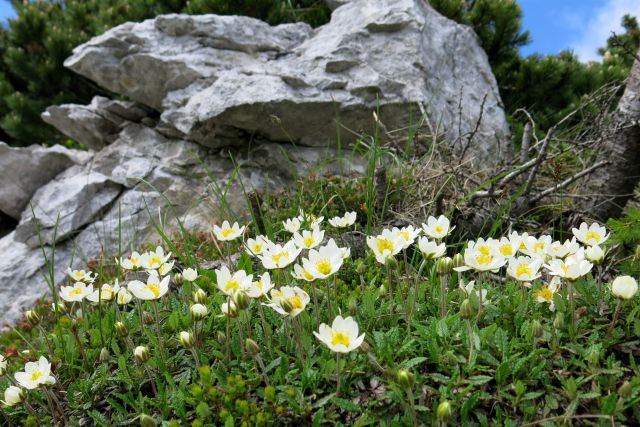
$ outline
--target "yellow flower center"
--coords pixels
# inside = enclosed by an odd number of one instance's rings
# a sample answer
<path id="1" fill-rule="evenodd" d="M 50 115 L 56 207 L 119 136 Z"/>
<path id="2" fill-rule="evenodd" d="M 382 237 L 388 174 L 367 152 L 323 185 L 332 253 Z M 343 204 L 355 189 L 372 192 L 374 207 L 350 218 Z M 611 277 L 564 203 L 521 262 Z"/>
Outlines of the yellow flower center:
<path id="1" fill-rule="evenodd" d="M 309 247 L 315 243 L 315 240 L 311 235 L 303 240 L 304 245 L 308 248 Z"/>
<path id="2" fill-rule="evenodd" d="M 263 244 L 255 243 L 252 248 L 252 252 L 253 252 L 257 254 L 261 252 L 262 252 Z"/>
<path id="3" fill-rule="evenodd" d="M 484 255 L 489 255 L 490 253 L 490 248 L 488 245 L 485 244 L 478 246 L 478 248 L 477 248 L 480 253 Z"/>
<path id="4" fill-rule="evenodd" d="M 545 243 L 541 242 L 537 242 L 539 243 L 534 244 L 534 252 L 539 252 L 545 249 Z"/>
<path id="5" fill-rule="evenodd" d="M 239 284 L 236 279 L 232 279 L 227 282 L 225 289 L 227 292 L 231 290 L 236 290 L 239 288 Z"/>
<path id="6" fill-rule="evenodd" d="M 513 249 L 511 245 L 509 244 L 505 244 L 500 246 L 500 253 L 504 256 L 509 256 L 513 255 Z"/>
<path id="7" fill-rule="evenodd" d="M 331 265 L 329 261 L 327 260 L 322 260 L 318 262 L 317 261 L 316 268 L 320 273 L 324 275 L 328 275 L 331 271 Z"/>
<path id="8" fill-rule="evenodd" d="M 302 301 L 298 294 L 288 299 L 291 304 L 294 310 L 295 309 L 302 309 L 303 307 Z"/>
<path id="9" fill-rule="evenodd" d="M 593 240 L 597 243 L 600 241 L 601 237 L 602 236 L 598 233 L 594 231 L 588 231 L 585 237 L 585 240 L 588 241 Z"/>
<path id="10" fill-rule="evenodd" d="M 437 233 L 441 233 L 445 230 L 444 229 L 442 226 L 438 225 L 434 227 L 434 229 Z"/>
<path id="11" fill-rule="evenodd" d="M 333 346 L 340 345 L 344 345 L 345 347 L 349 347 L 350 343 L 350 337 L 346 334 L 340 331 L 333 331 L 332 334 L 332 338 L 331 342 Z"/>
<path id="12" fill-rule="evenodd" d="M 563 264 L 562 263 L 561 268 L 565 274 L 568 272 L 569 266 L 567 264 Z"/>
<path id="13" fill-rule="evenodd" d="M 407 241 L 410 239 L 410 236 L 408 231 L 400 231 L 400 236 L 401 234 L 403 238 Z"/>
<path id="14" fill-rule="evenodd" d="M 36 381 L 40 378 L 44 376 L 44 374 L 38 370 L 35 370 L 31 372 L 31 378 L 30 376 L 31 381 Z"/>
<path id="15" fill-rule="evenodd" d="M 282 257 L 288 258 L 289 255 L 288 252 L 285 251 L 272 255 L 272 260 L 278 265 Z"/>
<path id="16" fill-rule="evenodd" d="M 137 266 L 139 262 L 139 258 L 132 258 L 134 257 L 130 258 L 130 263 L 131 261 L 132 265 Z"/>
<path id="17" fill-rule="evenodd" d="M 528 264 L 526 263 L 519 263 L 516 268 L 516 274 L 518 277 L 523 276 L 532 276 L 532 270 Z"/>
<path id="18" fill-rule="evenodd" d="M 226 238 L 227 237 L 233 233 L 233 229 L 229 228 L 224 228 L 220 230 L 222 231 L 221 232 L 222 236 Z"/>
<path id="19" fill-rule="evenodd" d="M 151 266 L 160 266 L 161 262 L 162 262 L 160 258 L 161 257 L 155 256 L 151 258 L 149 263 L 150 263 Z"/>
<path id="20" fill-rule="evenodd" d="M 155 298 L 158 298 L 160 294 L 160 285 L 158 284 L 148 284 L 144 287 L 149 290 L 153 293 Z"/>
<path id="21" fill-rule="evenodd" d="M 81 272 L 78 272 L 74 273 L 74 276 L 79 279 L 83 278 L 84 276 L 85 275 Z"/>
<path id="22" fill-rule="evenodd" d="M 81 295 L 83 293 L 83 289 L 79 288 L 74 288 L 73 290 L 69 292 L 71 296 L 72 295 Z"/>
<path id="23" fill-rule="evenodd" d="M 475 257 L 478 264 L 482 265 L 489 264 L 493 261 L 493 257 L 491 255 L 485 254 L 480 254 Z"/>
<path id="24" fill-rule="evenodd" d="M 379 238 L 377 242 L 377 247 L 379 252 L 382 253 L 386 250 L 392 252 L 393 252 L 394 247 L 393 242 L 385 238 Z"/>
<path id="25" fill-rule="evenodd" d="M 545 285 L 538 291 L 537 292 L 537 296 L 538 296 L 549 302 L 552 301 L 553 297 L 553 292 L 548 288 L 549 287 Z"/>
<path id="26" fill-rule="evenodd" d="M 306 270 L 303 271 L 304 276 L 307 280 L 311 280 L 313 279 L 313 275 Z"/>

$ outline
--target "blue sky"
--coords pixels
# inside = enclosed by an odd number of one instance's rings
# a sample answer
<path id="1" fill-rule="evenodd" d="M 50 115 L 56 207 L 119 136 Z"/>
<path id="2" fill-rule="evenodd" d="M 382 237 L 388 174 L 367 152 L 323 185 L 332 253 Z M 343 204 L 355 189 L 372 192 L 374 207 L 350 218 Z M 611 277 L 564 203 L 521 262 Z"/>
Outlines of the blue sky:
<path id="1" fill-rule="evenodd" d="M 570 49 L 576 52 L 582 60 L 598 60 L 597 48 L 604 45 L 612 31 L 621 32 L 620 19 L 626 13 L 630 13 L 640 17 L 640 0 L 517 0 L 524 12 L 524 20 L 523 27 L 531 32 L 533 42 L 522 49 L 523 54 L 527 55 L 532 53 L 553 54 L 565 49 Z M 5 22 L 8 17 L 14 16 L 14 12 L 8 0 L 0 0 L 0 22 Z"/>

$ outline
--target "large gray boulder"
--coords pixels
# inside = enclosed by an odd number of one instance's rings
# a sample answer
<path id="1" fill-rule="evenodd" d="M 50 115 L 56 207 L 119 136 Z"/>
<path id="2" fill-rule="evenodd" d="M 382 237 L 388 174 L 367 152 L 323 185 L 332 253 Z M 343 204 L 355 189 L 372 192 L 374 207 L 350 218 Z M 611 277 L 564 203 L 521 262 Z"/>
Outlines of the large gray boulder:
<path id="1" fill-rule="evenodd" d="M 440 15 L 423 0 L 353 0 L 336 9 L 329 23 L 315 30 L 303 24 L 290 24 L 271 27 L 260 21 L 246 17 L 206 15 L 202 16 L 166 15 L 139 23 L 127 23 L 110 30 L 75 49 L 65 65 L 102 86 L 161 112 L 162 132 L 215 148 L 246 143 L 252 136 L 259 135 L 271 141 L 290 142 L 307 146 L 327 146 L 335 143 L 336 118 L 343 128 L 342 143 L 354 142 L 363 133 L 373 134 L 375 125 L 371 112 L 379 108 L 380 119 L 389 131 L 420 122 L 421 111 L 425 111 L 430 123 L 423 123 L 424 129 L 440 129 L 449 144 L 460 147 L 469 146 L 465 153 L 480 161 L 494 163 L 507 146 L 508 128 L 497 87 L 486 56 L 472 30 Z"/>
<path id="2" fill-rule="evenodd" d="M 5 142 L 0 142 L 0 211 L 13 218 L 19 219 L 22 213 L 28 206 L 29 201 L 35 192 L 61 172 L 74 165 L 83 165 L 92 157 L 91 153 L 68 149 L 62 146 L 45 147 L 36 145 L 23 148 L 17 147 L 9 147 Z"/>

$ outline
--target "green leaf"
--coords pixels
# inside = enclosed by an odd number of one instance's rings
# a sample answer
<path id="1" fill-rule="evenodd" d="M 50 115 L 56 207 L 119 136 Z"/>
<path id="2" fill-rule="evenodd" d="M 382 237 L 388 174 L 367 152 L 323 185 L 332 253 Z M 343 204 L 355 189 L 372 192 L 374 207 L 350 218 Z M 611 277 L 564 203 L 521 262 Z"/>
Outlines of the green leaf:
<path id="1" fill-rule="evenodd" d="M 348 400 L 341 398 L 337 397 L 333 397 L 332 402 L 337 406 L 347 411 L 354 412 L 360 412 L 361 410 L 360 406 Z"/>
<path id="2" fill-rule="evenodd" d="M 475 375 L 477 376 L 472 376 L 468 378 L 468 382 L 474 385 L 480 385 L 485 384 L 493 380 L 493 377 L 485 375 Z"/>
<path id="3" fill-rule="evenodd" d="M 416 357 L 407 361 L 403 361 L 400 365 L 402 367 L 408 369 L 412 368 L 422 363 L 427 360 L 429 360 L 425 357 Z"/>

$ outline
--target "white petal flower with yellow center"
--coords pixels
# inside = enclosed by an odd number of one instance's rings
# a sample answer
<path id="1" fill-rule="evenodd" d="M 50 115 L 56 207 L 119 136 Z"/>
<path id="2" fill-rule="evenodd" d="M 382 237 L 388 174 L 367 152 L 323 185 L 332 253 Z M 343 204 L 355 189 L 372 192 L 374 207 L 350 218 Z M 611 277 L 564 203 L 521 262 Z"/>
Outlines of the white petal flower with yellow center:
<path id="1" fill-rule="evenodd" d="M 77 302 L 81 301 L 90 294 L 93 293 L 94 287 L 90 284 L 88 285 L 83 282 L 77 282 L 72 286 L 62 286 L 59 292 L 59 296 L 65 301 L 70 302 Z"/>
<path id="2" fill-rule="evenodd" d="M 547 253 L 547 249 L 552 243 L 552 237 L 548 235 L 544 235 L 537 238 L 533 236 L 529 236 L 523 237 L 522 244 L 520 250 L 520 251 L 526 255 L 534 257 L 538 257 L 544 261 L 548 258 Z M 522 246 L 524 244 L 524 249 Z"/>
<path id="3" fill-rule="evenodd" d="M 165 276 L 169 274 L 173 268 L 174 264 L 174 261 L 170 261 L 172 262 L 162 264 L 158 270 L 158 272 L 161 276 Z"/>
<path id="4" fill-rule="evenodd" d="M 311 282 L 317 279 L 308 271 L 302 266 L 300 264 L 296 264 L 293 266 L 293 270 L 290 274 L 296 279 L 305 281 L 310 282 Z"/>
<path id="5" fill-rule="evenodd" d="M 286 316 L 295 317 L 304 310 L 310 300 L 309 295 L 302 289 L 298 287 L 283 286 L 278 290 L 272 288 L 270 301 L 265 305 L 273 309 L 280 314 Z"/>
<path id="6" fill-rule="evenodd" d="M 350 248 L 346 247 L 338 247 L 334 239 L 332 238 L 331 237 L 325 246 L 328 250 L 338 252 L 340 253 L 342 258 L 345 259 L 349 258 L 351 253 Z"/>
<path id="7" fill-rule="evenodd" d="M 435 239 L 440 240 L 447 236 L 455 227 L 450 227 L 450 222 L 448 218 L 442 215 L 437 218 L 430 216 L 427 219 L 427 223 L 422 225 L 422 229 L 425 234 L 430 237 Z"/>
<path id="8" fill-rule="evenodd" d="M 444 242 L 439 244 L 434 240 L 429 240 L 429 237 L 423 236 L 418 239 L 418 247 L 420 251 L 425 259 L 433 259 L 442 257 L 446 252 L 446 246 Z"/>
<path id="9" fill-rule="evenodd" d="M 558 241 L 554 241 L 545 248 L 546 253 L 549 257 L 554 258 L 564 258 L 569 255 L 576 253 L 580 248 L 580 246 L 575 237 L 570 240 L 568 239 L 563 242 Z"/>
<path id="10" fill-rule="evenodd" d="M 161 280 L 157 274 L 151 273 L 148 277 L 146 283 L 136 280 L 129 282 L 128 289 L 136 298 L 143 300 L 156 300 L 168 293 L 170 277 L 166 276 Z"/>
<path id="11" fill-rule="evenodd" d="M 43 385 L 48 385 L 55 384 L 56 380 L 51 374 L 51 365 L 47 359 L 42 355 L 37 362 L 28 362 L 25 364 L 24 371 L 15 373 L 14 375 L 15 379 L 20 386 L 29 390 L 32 390 L 38 388 Z"/>
<path id="12" fill-rule="evenodd" d="M 357 216 L 356 212 L 346 212 L 343 217 L 336 217 L 332 218 L 328 221 L 330 225 L 336 228 L 344 228 L 352 226 L 355 223 Z"/>
<path id="13" fill-rule="evenodd" d="M 221 226 L 215 225 L 213 227 L 213 231 L 215 236 L 217 240 L 222 241 L 230 241 L 234 240 L 242 235 L 246 227 L 247 226 L 241 226 L 236 222 L 232 225 L 230 225 L 229 221 L 224 220 Z"/>
<path id="14" fill-rule="evenodd" d="M 337 272 L 343 264 L 343 253 L 335 244 L 321 247 L 317 250 L 313 249 L 309 250 L 308 258 L 302 258 L 302 264 L 305 270 L 311 274 L 315 279 L 325 279 Z"/>
<path id="15" fill-rule="evenodd" d="M 498 252 L 496 252 L 496 245 L 491 243 L 493 242 L 480 239 L 476 242 L 470 241 L 467 248 L 464 253 L 464 258 L 465 266 L 455 268 L 456 271 L 465 271 L 471 269 L 481 272 L 490 271 L 498 271 L 508 260 Z"/>
<path id="16" fill-rule="evenodd" d="M 321 243 L 324 238 L 324 231 L 319 229 L 317 226 L 312 228 L 312 230 L 303 230 L 301 234 L 296 231 L 293 235 L 293 240 L 297 246 L 303 249 L 311 249 L 316 247 L 321 244 Z"/>
<path id="17" fill-rule="evenodd" d="M 137 252 L 134 251 L 129 258 L 120 258 L 119 261 L 116 257 L 116 263 L 118 263 L 123 269 L 128 270 L 135 270 L 141 267 L 141 255 Z"/>
<path id="18" fill-rule="evenodd" d="M 263 235 L 258 235 L 255 239 L 251 238 L 247 239 L 245 244 L 247 254 L 254 256 L 262 254 L 265 249 L 268 245 L 272 243 L 268 237 Z"/>
<path id="19" fill-rule="evenodd" d="M 274 286 L 271 280 L 269 273 L 266 272 L 259 276 L 257 281 L 253 281 L 250 287 L 246 292 L 247 296 L 257 299 L 267 294 Z"/>
<path id="20" fill-rule="evenodd" d="M 573 228 L 572 231 L 574 235 L 578 240 L 584 244 L 589 246 L 600 245 L 606 241 L 610 237 L 605 227 L 598 224 L 599 223 L 594 223 L 589 226 L 583 221 L 578 228 Z"/>
<path id="21" fill-rule="evenodd" d="M 291 233 L 294 233 L 299 231 L 301 226 L 301 221 L 297 218 L 291 218 L 284 221 L 283 220 L 283 225 L 285 230 Z"/>
<path id="22" fill-rule="evenodd" d="M 560 259 L 553 259 L 545 266 L 549 271 L 549 275 L 556 276 L 570 280 L 575 280 L 587 274 L 591 271 L 593 264 L 586 259 L 585 258 L 584 250 L 580 249 L 579 251 L 572 255 L 566 257 L 564 260 Z"/>
<path id="23" fill-rule="evenodd" d="M 133 296 L 125 287 L 121 287 L 118 292 L 116 296 L 116 303 L 120 305 L 125 305 L 132 301 Z"/>
<path id="24" fill-rule="evenodd" d="M 73 280 L 77 282 L 93 283 L 98 274 L 92 274 L 92 271 L 78 270 L 71 270 L 70 267 L 67 271 L 67 275 Z"/>
<path id="25" fill-rule="evenodd" d="M 295 261 L 302 249 L 296 245 L 293 241 L 289 241 L 283 246 L 278 244 L 268 245 L 264 252 L 259 256 L 265 269 L 276 269 L 283 268 Z"/>
<path id="26" fill-rule="evenodd" d="M 421 232 L 421 230 L 414 227 L 412 225 L 400 228 L 394 227 L 391 232 L 401 241 L 404 249 L 410 247 Z"/>
<path id="27" fill-rule="evenodd" d="M 237 292 L 241 291 L 245 292 L 249 290 L 252 283 L 253 275 L 247 275 L 244 270 L 239 270 L 232 275 L 227 266 L 223 266 L 220 270 L 215 270 L 218 288 L 227 296 L 232 296 Z"/>
<path id="28" fill-rule="evenodd" d="M 501 254 L 500 255 L 506 258 L 510 258 L 515 256 L 520 247 L 521 241 L 521 237 L 516 232 L 512 232 L 507 236 L 502 237 L 496 244 L 497 251 Z"/>
<path id="29" fill-rule="evenodd" d="M 331 326 L 323 323 L 319 328 L 319 332 L 313 332 L 316 337 L 322 342 L 329 347 L 330 351 L 341 353 L 348 353 L 358 348 L 364 340 L 365 334 L 358 336 L 359 330 L 357 322 L 351 317 L 344 318 L 338 315 L 334 320 Z"/>
<path id="30" fill-rule="evenodd" d="M 548 303 L 550 311 L 555 311 L 555 305 L 553 300 L 554 296 L 558 291 L 561 285 L 561 281 L 559 277 L 553 277 L 550 283 L 543 284 L 541 288 L 535 291 L 535 295 L 537 303 Z"/>
<path id="31" fill-rule="evenodd" d="M 160 269 L 169 259 L 172 253 L 165 254 L 163 249 L 160 245 L 153 251 L 147 252 L 141 255 L 140 262 L 141 267 L 147 270 L 155 270 Z"/>
<path id="32" fill-rule="evenodd" d="M 112 301 L 117 293 L 121 289 L 116 279 L 116 282 L 113 286 L 109 284 L 103 284 L 100 290 L 95 290 L 85 298 L 94 303 L 103 302 L 107 302 Z"/>
<path id="33" fill-rule="evenodd" d="M 536 257 L 520 256 L 516 258 L 511 258 L 506 271 L 509 276 L 518 281 L 525 282 L 530 282 L 540 277 L 540 273 L 539 271 L 542 265 L 543 261 Z"/>
<path id="34" fill-rule="evenodd" d="M 399 236 L 395 235 L 389 229 L 384 229 L 380 235 L 376 236 L 368 236 L 366 240 L 367 244 L 374 254 L 377 261 L 382 264 L 386 263 L 388 257 L 398 254 L 403 249 L 404 241 Z"/>

